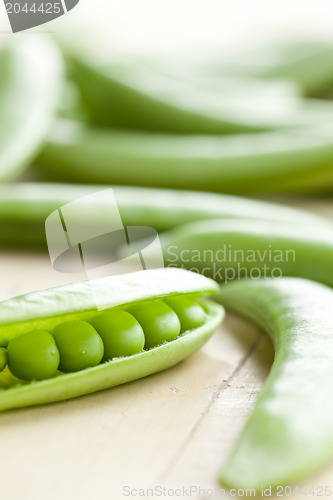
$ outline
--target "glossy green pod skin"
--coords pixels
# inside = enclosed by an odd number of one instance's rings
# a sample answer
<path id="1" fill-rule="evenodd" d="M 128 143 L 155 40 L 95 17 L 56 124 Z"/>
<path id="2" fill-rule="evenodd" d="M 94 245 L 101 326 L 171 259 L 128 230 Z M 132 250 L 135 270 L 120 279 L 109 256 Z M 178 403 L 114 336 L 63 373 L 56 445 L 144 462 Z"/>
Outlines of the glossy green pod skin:
<path id="1" fill-rule="evenodd" d="M 51 125 L 59 98 L 62 81 L 62 62 L 56 48 L 51 41 L 40 35 L 37 39 L 33 37 L 14 40 L 0 52 L 0 72 L 1 76 L 0 89 L 0 181 L 8 180 L 13 178 L 24 170 L 39 152 Z"/>
<path id="2" fill-rule="evenodd" d="M 90 321 L 97 313 L 96 299 L 100 309 L 128 308 L 157 299 L 180 296 L 202 297 L 218 290 L 216 283 L 200 275 L 182 270 L 156 269 L 98 279 L 90 282 L 78 283 L 32 293 L 0 303 L 0 344 L 6 346 L 11 339 L 36 329 L 45 329 L 49 331 L 64 322 L 74 320 Z M 169 368 L 184 359 L 204 344 L 212 335 L 222 320 L 224 312 L 222 306 L 206 300 L 204 304 L 207 315 L 207 319 L 204 325 L 186 334 L 179 336 L 176 340 L 124 358 L 116 358 L 109 362 L 77 372 L 62 374 L 51 379 L 19 385 L 19 381 L 11 376 L 7 370 L 1 373 L 0 382 L 4 390 L 0 391 L 0 411 L 14 408 L 60 401 L 116 386 Z"/>
<path id="3" fill-rule="evenodd" d="M 247 318 L 263 328 L 272 339 L 275 350 L 275 359 L 266 383 L 251 415 L 235 447 L 220 474 L 221 482 L 231 488 L 255 488 L 260 492 L 262 487 L 297 484 L 297 481 L 316 471 L 333 457 L 333 413 L 332 391 L 333 369 L 332 359 L 333 347 L 333 320 L 332 315 L 333 291 L 329 288 L 314 282 L 293 278 L 287 278 L 280 280 L 241 281 L 221 287 L 216 299 L 226 307 Z"/>
<path id="4" fill-rule="evenodd" d="M 75 121 L 61 121 L 56 125 L 36 163 L 39 169 L 50 178 L 66 182 L 130 184 L 170 188 L 181 188 L 212 191 L 235 194 L 325 192 L 333 189 L 333 147 L 331 139 L 333 130 L 332 123 L 307 127 L 292 128 L 288 130 L 228 136 L 206 136 L 159 134 L 154 135 L 143 132 L 98 129 Z"/>
<path id="5" fill-rule="evenodd" d="M 333 275 L 330 271 L 333 265 L 333 233 L 332 228 L 299 226 L 295 224 L 265 222 L 255 219 L 225 219 L 202 221 L 181 226 L 161 235 L 160 239 L 162 244 L 165 263 L 166 267 L 183 267 L 203 274 L 221 282 L 226 282 L 243 277 L 256 279 L 260 277 L 277 278 L 284 276 L 291 276 L 311 279 L 333 287 Z"/>
<path id="6" fill-rule="evenodd" d="M 323 218 L 301 210 L 281 205 L 228 195 L 188 191 L 115 186 L 113 189 L 124 225 L 145 225 L 153 227 L 159 231 L 171 229 L 179 225 L 204 219 L 254 219 L 274 222 L 278 221 L 301 226 L 325 226 L 328 231 L 332 230 L 333 224 L 329 221 Z M 112 186 L 94 185 L 79 185 L 48 183 L 17 183 L 0 187 L 0 245 L 7 246 L 46 247 L 45 234 L 45 220 L 54 211 L 60 207 L 72 201 L 89 195 Z M 100 223 L 104 224 L 106 213 L 103 203 L 94 199 L 93 203 L 90 199 L 90 213 L 96 217 L 96 225 Z M 107 213 L 108 221 L 111 215 Z"/>

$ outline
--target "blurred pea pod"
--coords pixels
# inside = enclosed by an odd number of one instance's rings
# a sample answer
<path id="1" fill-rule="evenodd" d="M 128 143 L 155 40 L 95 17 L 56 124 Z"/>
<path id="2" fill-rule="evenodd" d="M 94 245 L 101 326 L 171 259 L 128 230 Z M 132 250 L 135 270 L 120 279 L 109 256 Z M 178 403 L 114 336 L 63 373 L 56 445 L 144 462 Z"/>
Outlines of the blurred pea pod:
<path id="1" fill-rule="evenodd" d="M 181 267 L 196 271 L 222 282 L 226 282 L 243 277 L 257 279 L 261 276 L 271 278 L 279 278 L 283 276 L 291 276 L 311 279 L 333 287 L 333 276 L 331 271 L 333 264 L 333 233 L 332 228 L 301 226 L 296 224 L 281 222 L 269 222 L 257 219 L 227 219 L 221 220 L 209 220 L 196 222 L 178 227 L 161 235 L 161 240 L 166 266 Z"/>
<path id="2" fill-rule="evenodd" d="M 211 70 L 216 74 L 232 74 L 236 76 L 253 77 L 268 80 L 285 79 L 296 84 L 302 94 L 306 96 L 319 96 L 332 88 L 333 84 L 333 46 L 331 42 L 302 40 L 266 44 L 255 48 L 244 49 L 240 52 L 233 52 L 232 57 L 227 57 L 211 65 Z"/>
<path id="3" fill-rule="evenodd" d="M 36 161 L 37 165 L 48 177 L 62 181 L 78 182 L 127 184 L 207 190 L 237 194 L 279 192 L 320 192 L 333 190 L 333 162 L 332 123 L 319 126 L 296 128 L 288 130 L 229 136 L 185 136 L 166 134 L 152 134 L 141 132 L 105 130 L 84 125 L 78 122 L 68 121 L 59 121 L 51 134 L 43 151 Z"/>
<path id="4" fill-rule="evenodd" d="M 62 65 L 60 56 L 56 48 L 51 41 L 41 36 L 21 39 L 19 38 L 5 46 L 0 55 L 0 72 L 1 76 L 0 87 L 0 181 L 11 179 L 24 170 L 39 151 L 49 129 L 60 95 L 60 90 L 62 82 Z"/>
<path id="5" fill-rule="evenodd" d="M 142 64 L 132 60 L 109 61 L 107 65 L 100 64 L 91 58 L 75 53 L 69 53 L 69 73 L 79 88 L 93 123 L 110 127 L 179 133 L 218 134 L 245 132 L 253 132 L 321 121 L 330 119 L 328 111 L 319 102 L 311 101 L 306 105 L 299 97 L 296 86 L 286 81 L 265 81 L 252 78 L 223 76 L 217 79 L 205 80 L 174 77 L 164 73 L 151 66 Z"/>
<path id="6" fill-rule="evenodd" d="M 271 203 L 231 196 L 200 192 L 132 187 L 124 187 L 116 186 L 114 192 L 124 225 L 145 225 L 153 227 L 159 231 L 171 230 L 182 224 L 208 219 L 225 219 L 245 222 L 254 219 L 272 224 L 278 222 L 303 228 L 310 233 L 315 228 L 321 227 L 328 232 L 332 231 L 333 225 L 330 221 L 302 210 Z M 45 220 L 53 211 L 70 202 L 87 196 L 111 186 L 62 184 L 52 183 L 18 183 L 0 187 L 0 245 L 5 246 L 45 247 Z M 112 214 L 106 209 L 103 198 L 89 197 L 86 202 L 91 218 L 95 220 L 96 227 L 99 223 L 105 228 L 105 220 L 111 222 Z M 76 222 L 81 225 L 82 220 Z"/>
<path id="7" fill-rule="evenodd" d="M 302 69 L 299 79 L 295 78 L 279 64 L 278 55 L 276 64 L 281 73 L 274 78 L 259 79 L 241 74 L 232 74 L 232 68 L 217 76 L 201 77 L 206 72 L 203 68 L 200 77 L 178 77 L 163 71 L 162 67 L 141 63 L 132 59 L 112 58 L 105 63 L 94 57 L 68 50 L 67 55 L 70 76 L 79 87 L 92 122 L 98 125 L 120 128 L 138 129 L 163 132 L 183 133 L 216 134 L 252 132 L 317 123 L 330 120 L 332 105 L 323 104 L 319 100 L 301 99 L 302 86 L 312 76 L 312 70 L 308 70 L 302 81 Z M 325 64 L 321 61 L 322 71 L 312 78 L 318 84 L 327 85 L 327 77 L 325 71 L 332 75 L 327 49 L 325 53 Z M 303 63 L 304 71 L 307 66 Z"/>

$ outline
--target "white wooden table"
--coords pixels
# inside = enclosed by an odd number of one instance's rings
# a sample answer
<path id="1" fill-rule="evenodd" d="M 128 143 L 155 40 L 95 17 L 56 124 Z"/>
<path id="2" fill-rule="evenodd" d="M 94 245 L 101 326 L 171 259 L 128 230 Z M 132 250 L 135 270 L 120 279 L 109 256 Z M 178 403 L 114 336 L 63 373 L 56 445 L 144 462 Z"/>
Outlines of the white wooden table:
<path id="1" fill-rule="evenodd" d="M 167 489 L 201 487 L 202 491 L 186 498 L 223 498 L 204 490 L 220 488 L 216 480 L 219 469 L 228 456 L 249 415 L 269 371 L 273 358 L 273 351 L 269 340 L 256 328 L 228 313 L 226 321 L 216 334 L 199 352 L 172 369 L 122 386 L 70 401 L 0 414 L 0 500 L 67 500 L 76 498 L 80 500 L 119 500 L 123 498 L 134 498 L 135 489 L 152 487 L 158 485 Z M 52 269 L 47 256 L 30 253 L 16 253 L 2 252 L 0 256 L 0 299 L 77 279 L 77 277 L 58 273 Z M 308 486 L 333 485 L 333 464 L 304 482 Z M 311 202 L 312 210 L 333 217 L 333 203 Z M 131 489 L 132 496 L 124 496 Z M 311 206 L 305 202 L 301 206 Z"/>

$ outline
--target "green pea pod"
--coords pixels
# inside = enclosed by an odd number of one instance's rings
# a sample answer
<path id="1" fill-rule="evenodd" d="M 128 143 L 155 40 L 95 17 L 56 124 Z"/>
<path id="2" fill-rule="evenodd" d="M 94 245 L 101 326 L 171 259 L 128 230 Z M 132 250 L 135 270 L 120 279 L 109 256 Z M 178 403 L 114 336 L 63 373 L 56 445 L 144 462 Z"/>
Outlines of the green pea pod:
<path id="1" fill-rule="evenodd" d="M 215 64 L 215 71 L 231 74 L 248 77 L 263 78 L 268 80 L 275 79 L 285 79 L 295 83 L 300 89 L 303 95 L 320 95 L 327 90 L 331 89 L 333 81 L 333 72 L 331 63 L 333 52 L 333 44 L 320 41 L 307 41 L 309 40 L 274 44 L 263 44 L 258 48 L 246 50 L 243 49 L 241 53 L 233 53 L 232 58 L 220 61 L 220 65 Z"/>
<path id="2" fill-rule="evenodd" d="M 153 227 L 159 231 L 171 229 L 179 225 L 203 219 L 255 219 L 273 223 L 279 221 L 291 225 L 325 227 L 328 231 L 332 231 L 332 223 L 322 218 L 301 210 L 271 203 L 246 199 L 234 196 L 209 193 L 200 193 L 187 191 L 154 189 L 135 187 L 117 187 L 113 188 L 122 219 L 125 225 L 145 225 Z M 0 242 L 2 246 L 45 246 L 45 220 L 55 210 L 68 203 L 108 187 L 100 185 L 78 185 L 47 183 L 17 183 L 0 187 Z M 113 215 L 106 211 L 102 201 L 94 197 L 88 200 L 90 217 L 95 217 L 97 226 L 100 223 L 105 225 L 105 216 L 109 219 Z"/>
<path id="3" fill-rule="evenodd" d="M 100 64 L 90 57 L 72 52 L 66 55 L 69 62 L 70 75 L 80 89 L 92 122 L 103 126 L 180 133 L 188 133 L 219 134 L 241 132 L 253 132 L 303 122 L 304 118 L 298 115 L 301 104 L 295 87 L 287 82 L 264 82 L 259 80 L 223 76 L 216 85 L 171 76 L 151 66 L 132 60 L 120 59 L 108 61 L 106 65 Z M 322 109 L 320 116 L 329 114 Z"/>
<path id="4" fill-rule="evenodd" d="M 6 346 L 10 340 L 32 331 L 51 330 L 57 326 L 73 320 L 88 321 L 97 314 L 97 305 L 103 309 L 119 308 L 124 309 L 131 307 L 140 308 L 140 304 L 146 305 L 155 300 L 180 296 L 200 297 L 218 290 L 216 283 L 199 275 L 179 270 L 160 269 L 102 278 L 98 280 L 68 285 L 43 291 L 35 292 L 0 303 L 0 345 Z M 4 389 L 0 393 L 0 411 L 13 408 L 53 402 L 72 398 L 125 383 L 163 370 L 176 364 L 198 349 L 213 333 L 221 322 L 223 315 L 223 308 L 214 303 L 205 300 L 206 321 L 202 326 L 181 335 L 175 340 L 125 358 L 116 358 L 111 361 L 73 373 L 60 374 L 50 379 L 18 385 L 19 381 L 6 370 L 0 374 L 0 383 Z"/>
<path id="5" fill-rule="evenodd" d="M 320 227 L 304 227 L 278 222 L 273 223 L 252 219 L 228 219 L 202 221 L 182 226 L 161 235 L 161 241 L 163 248 L 166 266 L 184 267 L 211 277 L 218 281 L 226 282 L 243 277 L 255 279 L 259 277 L 268 277 L 278 278 L 282 276 L 291 276 L 311 279 L 328 285 L 333 286 L 333 275 L 330 271 L 333 264 L 333 234 L 332 229 Z"/>
<path id="6" fill-rule="evenodd" d="M 243 78 L 246 86 L 250 81 L 264 80 L 263 83 L 284 81 L 296 85 L 302 95 L 309 96 L 322 96 L 331 91 L 333 80 L 333 72 L 331 63 L 333 51 L 333 45 L 330 41 L 314 40 L 298 40 L 292 41 L 287 39 L 286 41 L 266 42 L 259 45 L 238 48 L 229 50 L 224 53 L 211 54 L 202 60 L 196 56 L 193 61 L 187 56 L 185 60 L 181 57 L 176 59 L 172 56 L 157 60 L 154 56 L 144 57 L 144 62 L 170 74 L 190 77 L 206 81 L 213 81 L 218 85 L 227 75 L 231 82 L 233 78 Z"/>
<path id="7" fill-rule="evenodd" d="M 230 457 L 224 466 L 220 475 L 221 482 L 229 487 L 242 488 L 255 488 L 259 491 L 264 487 L 292 484 L 317 470 L 333 457 L 332 383 L 333 375 L 332 355 L 333 351 L 333 325 L 332 314 L 333 294 L 332 290 L 314 282 L 299 279 L 288 278 L 279 280 L 241 281 L 221 288 L 216 299 L 228 308 L 250 319 L 266 330 L 273 342 L 275 349 L 275 360 L 263 390 L 249 419 Z"/>
<path id="8" fill-rule="evenodd" d="M 61 61 L 56 48 L 51 41 L 41 36 L 19 39 L 10 43 L 0 54 L 0 72 L 1 76 L 0 87 L 0 181 L 11 179 L 26 168 L 39 151 L 44 140 L 49 130 L 60 95 L 60 89 L 62 81 L 62 70 Z"/>
<path id="9" fill-rule="evenodd" d="M 331 121 L 332 108 L 329 102 L 321 103 L 320 100 L 300 99 L 299 90 L 304 94 L 315 95 L 328 88 L 333 78 L 330 62 L 332 47 L 328 45 L 324 47 L 303 47 L 302 54 L 295 54 L 295 57 L 279 57 L 283 51 L 278 46 L 276 58 L 268 58 L 268 68 L 260 60 L 256 69 L 255 61 L 252 75 L 249 61 L 242 59 L 240 67 L 234 68 L 226 62 L 224 73 L 222 63 L 219 71 L 210 77 L 203 78 L 209 71 L 209 65 L 200 69 L 200 77 L 177 77 L 167 74 L 165 66 L 158 68 L 159 64 L 144 64 L 128 59 L 107 60 L 107 64 L 100 63 L 98 58 L 71 52 L 68 56 L 71 77 L 79 87 L 92 122 L 102 126 L 177 133 L 225 134 L 258 131 Z M 191 67 L 186 60 L 186 68 Z"/>
<path id="10" fill-rule="evenodd" d="M 255 193 L 320 192 L 332 190 L 333 182 L 333 166 L 332 124 L 264 133 L 218 137 L 214 136 L 182 136 L 107 130 L 90 127 L 77 122 L 60 121 L 49 138 L 45 148 L 35 163 L 48 177 L 62 181 L 79 182 L 127 184 L 194 189 L 238 194 Z"/>

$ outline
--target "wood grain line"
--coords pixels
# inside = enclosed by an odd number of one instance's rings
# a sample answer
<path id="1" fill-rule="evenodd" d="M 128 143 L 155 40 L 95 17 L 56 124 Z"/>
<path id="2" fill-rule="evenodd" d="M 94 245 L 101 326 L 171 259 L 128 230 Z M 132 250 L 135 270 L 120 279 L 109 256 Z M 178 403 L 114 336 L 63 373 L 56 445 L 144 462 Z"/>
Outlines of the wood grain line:
<path id="1" fill-rule="evenodd" d="M 217 386 L 207 406 L 195 422 L 182 443 L 176 451 L 173 457 L 159 476 L 156 484 L 161 484 L 166 481 L 167 477 L 170 473 L 180 458 L 195 435 L 203 421 L 222 392 L 226 390 L 233 379 L 241 370 L 250 357 L 252 356 L 263 340 L 266 336 L 265 332 L 260 332 L 255 342 L 254 343 L 243 357 L 227 379 L 221 381 Z"/>

